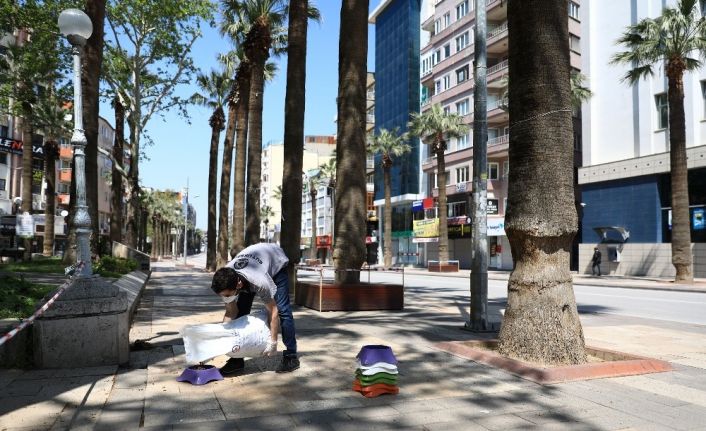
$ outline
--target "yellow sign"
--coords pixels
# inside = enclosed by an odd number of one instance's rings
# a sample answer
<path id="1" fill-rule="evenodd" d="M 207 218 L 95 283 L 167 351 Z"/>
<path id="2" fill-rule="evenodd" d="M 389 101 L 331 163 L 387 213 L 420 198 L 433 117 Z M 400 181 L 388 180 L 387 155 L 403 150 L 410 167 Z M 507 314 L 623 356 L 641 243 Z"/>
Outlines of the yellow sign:
<path id="1" fill-rule="evenodd" d="M 424 238 L 439 237 L 439 221 L 438 217 L 433 219 L 417 220 L 413 221 L 413 236 L 417 238 Z"/>

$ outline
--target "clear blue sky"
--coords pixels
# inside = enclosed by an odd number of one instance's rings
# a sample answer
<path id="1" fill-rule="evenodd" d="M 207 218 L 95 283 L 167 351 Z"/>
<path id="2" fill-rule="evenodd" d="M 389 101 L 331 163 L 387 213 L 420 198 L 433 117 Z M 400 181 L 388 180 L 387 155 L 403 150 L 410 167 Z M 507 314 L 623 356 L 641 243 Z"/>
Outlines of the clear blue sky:
<path id="1" fill-rule="evenodd" d="M 207 121 L 211 113 L 207 108 L 190 107 L 191 125 L 174 113 L 168 113 L 164 119 L 155 116 L 148 125 L 148 133 L 154 141 L 154 145 L 144 149 L 149 159 L 140 163 L 141 185 L 148 187 L 178 190 L 186 186 L 188 176 L 191 201 L 197 212 L 197 226 L 205 231 L 207 220 L 208 161 L 211 131 Z M 338 48 L 340 1 L 320 0 L 317 4 L 324 18 L 320 24 L 310 23 L 308 32 L 305 135 L 336 134 L 335 124 L 338 66 Z M 275 79 L 266 85 L 263 117 L 263 143 L 283 140 L 284 108 L 287 57 L 274 60 L 278 63 L 279 70 Z M 198 66 L 205 72 L 218 67 L 216 55 L 229 50 L 228 41 L 223 39 L 215 29 L 204 28 L 204 37 L 197 42 L 194 48 L 194 57 Z M 368 70 L 374 70 L 374 27 L 369 25 L 369 51 Z M 105 102 L 101 107 L 101 115 L 113 123 L 113 112 Z M 177 92 L 186 96 L 192 95 L 196 87 L 184 88 Z M 370 0 L 371 12 L 382 0 Z M 219 160 L 223 148 L 219 148 Z"/>

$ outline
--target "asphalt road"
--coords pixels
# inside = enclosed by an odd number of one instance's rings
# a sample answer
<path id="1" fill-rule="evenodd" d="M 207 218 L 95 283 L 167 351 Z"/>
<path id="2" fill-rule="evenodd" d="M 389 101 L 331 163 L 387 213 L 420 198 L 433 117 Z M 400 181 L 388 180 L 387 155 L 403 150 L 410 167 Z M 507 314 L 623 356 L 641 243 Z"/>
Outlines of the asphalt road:
<path id="1" fill-rule="evenodd" d="M 580 312 L 635 317 L 706 326 L 706 294 L 686 292 L 598 286 L 583 284 L 575 284 L 574 288 L 578 306 Z M 461 308 L 470 302 L 470 280 L 465 278 L 429 275 L 417 275 L 405 274 L 404 281 L 406 292 L 409 300 L 451 303 Z M 499 280 L 489 280 L 489 302 L 503 308 L 507 297 L 506 282 Z M 379 282 L 402 283 L 402 276 L 397 273 L 382 273 L 370 272 L 370 281 Z M 205 253 L 188 259 L 197 267 L 205 265 Z M 310 272 L 299 272 L 301 278 L 318 279 L 318 274 Z M 363 273 L 360 280 L 366 281 L 369 274 Z"/>

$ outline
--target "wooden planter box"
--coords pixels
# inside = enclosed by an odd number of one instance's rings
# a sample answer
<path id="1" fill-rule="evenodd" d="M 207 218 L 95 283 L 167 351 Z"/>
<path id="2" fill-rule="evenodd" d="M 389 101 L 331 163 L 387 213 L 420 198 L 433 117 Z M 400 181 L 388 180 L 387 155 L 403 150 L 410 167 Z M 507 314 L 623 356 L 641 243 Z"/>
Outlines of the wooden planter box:
<path id="1" fill-rule="evenodd" d="M 378 284 L 361 283 L 356 285 L 344 285 L 297 282 L 295 293 L 295 304 L 320 311 L 363 311 L 386 310 L 402 310 L 404 302 L 404 290 L 402 285 Z"/>
<path id="2" fill-rule="evenodd" d="M 456 259 L 451 261 L 444 262 L 434 261 L 428 261 L 428 272 L 459 272 L 459 263 Z"/>

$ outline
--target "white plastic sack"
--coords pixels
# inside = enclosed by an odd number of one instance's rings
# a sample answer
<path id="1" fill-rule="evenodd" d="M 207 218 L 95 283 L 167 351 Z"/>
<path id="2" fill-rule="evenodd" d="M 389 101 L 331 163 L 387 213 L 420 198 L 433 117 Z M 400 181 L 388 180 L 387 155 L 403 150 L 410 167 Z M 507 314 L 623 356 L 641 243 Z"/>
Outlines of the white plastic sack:
<path id="1" fill-rule="evenodd" d="M 271 336 L 271 332 L 266 323 L 266 314 L 253 314 L 243 316 L 230 322 L 221 324 L 205 324 L 185 326 L 181 332 L 184 342 L 187 364 L 196 364 L 207 361 L 217 356 L 227 354 L 231 357 L 259 357 L 266 348 Z"/>

